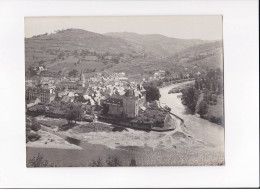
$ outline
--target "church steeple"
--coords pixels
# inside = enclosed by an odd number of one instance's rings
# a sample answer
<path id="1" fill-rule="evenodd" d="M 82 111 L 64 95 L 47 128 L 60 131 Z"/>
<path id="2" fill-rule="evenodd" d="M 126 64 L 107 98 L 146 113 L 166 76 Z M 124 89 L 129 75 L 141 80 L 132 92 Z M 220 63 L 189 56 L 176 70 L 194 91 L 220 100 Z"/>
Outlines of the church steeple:
<path id="1" fill-rule="evenodd" d="M 80 80 L 82 83 L 82 87 L 85 87 L 85 77 L 81 69 L 81 75 Z"/>

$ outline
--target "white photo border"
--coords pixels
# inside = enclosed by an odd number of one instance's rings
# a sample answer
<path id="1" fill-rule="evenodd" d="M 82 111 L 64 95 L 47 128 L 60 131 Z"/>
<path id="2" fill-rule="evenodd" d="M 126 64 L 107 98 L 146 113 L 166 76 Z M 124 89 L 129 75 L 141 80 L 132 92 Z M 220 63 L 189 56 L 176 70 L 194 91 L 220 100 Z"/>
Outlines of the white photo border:
<path id="1" fill-rule="evenodd" d="M 0 99 L 1 103 L 0 166 L 0 188 L 116 188 L 186 188 L 259 187 L 259 58 L 258 51 L 259 47 L 258 4 L 257 0 L 226 1 L 209 0 L 159 1 L 74 1 L 70 0 L 44 1 L 7 1 L 0 1 L 0 63 L 1 67 L 0 76 L 1 92 Z M 24 43 L 24 17 L 33 16 L 123 16 L 138 15 L 223 15 L 224 62 L 225 76 L 225 166 L 163 167 L 108 168 L 26 168 L 25 125 L 25 94 Z"/>

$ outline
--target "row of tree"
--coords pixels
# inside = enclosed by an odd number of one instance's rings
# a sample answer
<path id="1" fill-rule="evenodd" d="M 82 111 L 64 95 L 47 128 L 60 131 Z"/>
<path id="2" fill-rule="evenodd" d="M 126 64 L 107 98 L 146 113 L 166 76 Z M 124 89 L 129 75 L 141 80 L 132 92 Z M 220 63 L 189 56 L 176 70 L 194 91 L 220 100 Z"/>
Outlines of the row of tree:
<path id="1" fill-rule="evenodd" d="M 219 69 L 215 70 L 210 70 L 205 74 L 200 75 L 195 81 L 195 86 L 196 90 L 205 90 L 205 89 L 214 93 L 219 94 L 223 94 L 224 89 L 223 88 L 223 74 L 221 70 Z"/>
<path id="2" fill-rule="evenodd" d="M 145 83 L 144 88 L 146 91 L 146 101 L 149 102 L 157 100 L 159 100 L 160 96 L 161 97 L 158 87 L 152 84 L 146 84 Z"/>
<path id="3" fill-rule="evenodd" d="M 207 100 L 199 100 L 200 93 L 199 91 L 195 89 L 196 88 L 192 86 L 182 90 L 182 103 L 189 108 L 189 109 L 193 115 L 196 111 L 201 117 L 205 117 L 205 116 L 208 112 L 208 104 Z"/>
<path id="4" fill-rule="evenodd" d="M 210 70 L 206 73 L 196 78 L 195 82 L 195 86 L 191 86 L 186 88 L 182 90 L 182 103 L 186 106 L 188 107 L 192 114 L 197 113 L 203 118 L 207 118 L 208 114 L 209 104 L 216 104 L 218 99 L 217 100 L 218 95 L 223 94 L 223 75 L 222 70 L 219 69 L 215 70 Z M 223 124 L 222 123 L 222 117 L 210 117 L 214 122 Z"/>
<path id="5" fill-rule="evenodd" d="M 114 167 L 123 166 L 121 159 L 115 156 L 111 156 L 107 158 L 105 162 L 100 158 L 96 159 L 98 160 L 94 160 L 87 166 L 94 167 Z M 49 162 L 47 159 L 45 159 L 43 155 L 39 153 L 38 152 L 37 156 L 36 156 L 31 159 L 27 160 L 26 165 L 27 163 L 27 167 L 57 167 L 57 164 Z M 136 162 L 135 158 L 131 158 L 130 163 L 129 161 L 129 166 L 137 166 L 137 162 Z"/>

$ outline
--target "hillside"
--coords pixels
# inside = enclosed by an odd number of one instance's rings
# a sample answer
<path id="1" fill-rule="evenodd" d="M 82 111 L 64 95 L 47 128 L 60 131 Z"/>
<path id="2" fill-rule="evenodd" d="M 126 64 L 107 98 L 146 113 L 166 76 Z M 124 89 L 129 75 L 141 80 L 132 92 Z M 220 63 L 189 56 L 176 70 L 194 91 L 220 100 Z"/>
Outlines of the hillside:
<path id="1" fill-rule="evenodd" d="M 223 64 L 222 59 L 223 58 L 222 51 L 222 41 L 208 41 L 192 39 L 182 39 L 172 38 L 161 35 L 156 34 L 142 35 L 134 33 L 128 32 L 123 32 L 121 33 L 109 33 L 105 34 L 105 35 L 125 40 L 134 44 L 138 44 L 143 47 L 143 50 L 150 54 L 158 57 L 165 58 L 165 60 L 169 61 L 177 65 L 181 65 L 185 68 L 204 68 L 202 69 L 211 68 L 223 68 Z"/>
<path id="2" fill-rule="evenodd" d="M 76 63 L 80 60 L 86 61 L 84 65 L 89 64 L 85 58 L 89 56 L 96 56 L 96 57 L 108 54 L 130 54 L 138 48 L 133 47 L 122 40 L 117 38 L 109 37 L 97 33 L 89 32 L 84 30 L 78 29 L 68 29 L 52 34 L 46 34 L 35 36 L 31 38 L 25 39 L 25 51 L 26 67 L 31 66 L 29 65 L 35 66 L 44 64 L 48 68 L 56 70 L 62 70 L 65 68 L 70 68 Z M 98 59 L 94 61 L 92 58 L 90 64 L 98 65 L 98 66 L 102 65 Z"/>
<path id="3" fill-rule="evenodd" d="M 104 35 L 87 31 L 80 29 L 67 29 L 51 34 L 44 34 L 25 39 L 25 65 L 27 70 L 29 66 L 36 67 L 40 65 L 44 66 L 51 72 L 56 72 L 60 74 L 67 75 L 69 71 L 75 69 L 84 73 L 107 72 L 107 73 L 120 72 L 124 71 L 127 75 L 132 76 L 148 74 L 160 69 L 169 70 L 175 75 L 182 73 L 186 74 L 192 72 L 205 71 L 206 68 L 222 68 L 222 43 L 218 41 L 189 40 L 172 38 L 156 34 L 146 35 L 142 35 L 134 33 L 108 33 Z"/>
<path id="4" fill-rule="evenodd" d="M 206 42 L 206 41 L 201 40 L 197 40 L 189 39 L 191 40 L 182 39 L 172 38 L 157 34 L 152 34 L 142 35 L 135 33 L 127 32 L 123 32 L 121 33 L 106 33 L 105 35 L 125 40 L 133 44 L 137 44 L 143 47 L 143 51 L 144 50 L 148 53 L 156 56 L 165 57 L 170 56 L 187 48 L 193 46 L 202 44 Z"/>
<path id="5" fill-rule="evenodd" d="M 181 51 L 181 52 L 177 53 L 169 58 L 169 60 L 171 60 L 186 68 L 188 67 L 191 68 L 196 69 L 198 68 L 205 71 L 205 69 L 218 68 L 223 69 L 223 48 L 222 41 L 214 41 L 210 42 L 190 47 Z"/>

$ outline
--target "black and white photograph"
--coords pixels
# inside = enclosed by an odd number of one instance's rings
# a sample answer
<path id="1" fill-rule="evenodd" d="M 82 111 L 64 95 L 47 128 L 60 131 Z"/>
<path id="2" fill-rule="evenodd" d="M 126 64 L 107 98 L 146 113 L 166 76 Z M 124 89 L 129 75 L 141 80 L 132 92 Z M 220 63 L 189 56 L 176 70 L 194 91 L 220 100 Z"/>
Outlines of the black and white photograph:
<path id="1" fill-rule="evenodd" d="M 259 10 L 259 1 L 255 0 L 184 0 L 143 0 L 139 1 L 123 0 L 56 0 L 50 1 L 0 0 L 0 85 L 1 89 L 0 126 L 0 189 L 18 189 L 69 190 L 80 189 L 97 190 L 132 189 L 136 190 L 163 189 L 248 189 L 259 188 Z"/>
<path id="2" fill-rule="evenodd" d="M 150 166 L 223 166 L 225 162 L 225 147 L 224 86 L 222 22 L 222 15 L 201 16 L 168 16 L 66 17 L 25 17 L 25 96 L 26 104 L 25 108 L 26 118 L 26 167 L 85 167 Z"/>

